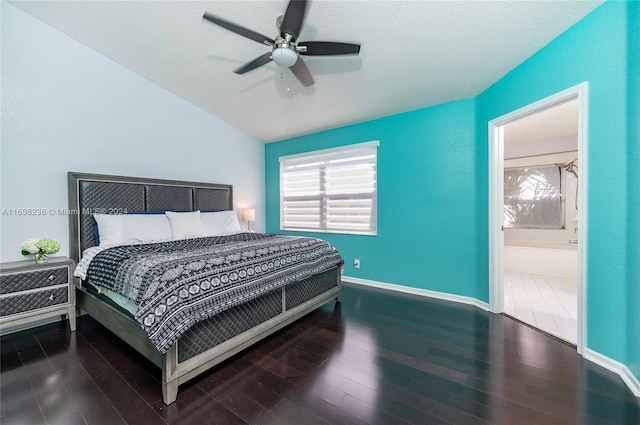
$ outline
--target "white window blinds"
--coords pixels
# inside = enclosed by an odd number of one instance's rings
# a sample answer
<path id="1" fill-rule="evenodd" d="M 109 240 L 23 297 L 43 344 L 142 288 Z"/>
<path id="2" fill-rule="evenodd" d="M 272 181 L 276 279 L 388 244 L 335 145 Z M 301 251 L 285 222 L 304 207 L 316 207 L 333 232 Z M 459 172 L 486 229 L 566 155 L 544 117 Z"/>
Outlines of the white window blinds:
<path id="1" fill-rule="evenodd" d="M 281 229 L 321 232 L 372 235 L 377 234 L 377 150 L 378 142 L 374 141 L 338 148 L 280 157 Z"/>

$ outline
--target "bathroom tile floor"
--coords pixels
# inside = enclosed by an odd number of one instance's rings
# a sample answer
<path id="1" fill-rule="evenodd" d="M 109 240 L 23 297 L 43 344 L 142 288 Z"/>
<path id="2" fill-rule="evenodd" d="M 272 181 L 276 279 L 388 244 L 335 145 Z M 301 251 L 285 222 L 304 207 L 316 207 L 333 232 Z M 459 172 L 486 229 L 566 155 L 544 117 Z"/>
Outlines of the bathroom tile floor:
<path id="1" fill-rule="evenodd" d="M 504 312 L 522 321 L 569 342 L 575 344 L 577 340 L 577 280 L 566 278 L 505 272 L 504 287 Z"/>

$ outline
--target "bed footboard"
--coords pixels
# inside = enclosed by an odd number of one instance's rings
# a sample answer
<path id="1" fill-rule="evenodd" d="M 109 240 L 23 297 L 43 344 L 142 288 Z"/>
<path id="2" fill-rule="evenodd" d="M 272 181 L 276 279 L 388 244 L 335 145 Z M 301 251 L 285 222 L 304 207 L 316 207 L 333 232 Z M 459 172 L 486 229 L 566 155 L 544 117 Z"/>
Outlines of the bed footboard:
<path id="1" fill-rule="evenodd" d="M 278 289 L 281 311 L 269 319 L 236 334 L 195 355 L 179 357 L 179 345 L 187 342 L 189 338 L 182 338 L 164 354 L 159 353 L 151 343 L 140 325 L 128 314 L 105 302 L 97 295 L 83 288 L 77 288 L 77 302 L 78 306 L 148 359 L 162 370 L 162 391 L 164 404 L 171 404 L 176 400 L 179 386 L 259 341 L 297 320 L 333 299 L 339 301 L 341 289 L 341 269 L 338 267 L 322 273 L 325 287 L 314 285 L 305 285 L 305 282 L 314 277 Z M 331 284 L 327 283 L 330 276 Z"/>

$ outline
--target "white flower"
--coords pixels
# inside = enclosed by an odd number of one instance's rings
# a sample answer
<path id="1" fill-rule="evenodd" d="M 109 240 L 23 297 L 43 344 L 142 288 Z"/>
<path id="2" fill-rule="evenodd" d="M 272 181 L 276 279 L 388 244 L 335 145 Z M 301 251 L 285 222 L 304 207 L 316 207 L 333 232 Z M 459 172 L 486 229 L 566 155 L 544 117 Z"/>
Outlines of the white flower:
<path id="1" fill-rule="evenodd" d="M 40 261 L 42 258 L 46 258 L 49 255 L 57 253 L 60 249 L 60 244 L 54 240 L 50 239 L 34 239 L 29 239 L 23 242 L 21 246 L 21 251 L 22 255 L 27 256 L 33 257 L 36 261 Z"/>
<path id="2" fill-rule="evenodd" d="M 36 254 L 40 252 L 40 248 L 37 246 L 37 242 L 40 240 L 31 238 L 23 242 L 21 246 L 22 250 L 26 251 L 31 254 Z"/>

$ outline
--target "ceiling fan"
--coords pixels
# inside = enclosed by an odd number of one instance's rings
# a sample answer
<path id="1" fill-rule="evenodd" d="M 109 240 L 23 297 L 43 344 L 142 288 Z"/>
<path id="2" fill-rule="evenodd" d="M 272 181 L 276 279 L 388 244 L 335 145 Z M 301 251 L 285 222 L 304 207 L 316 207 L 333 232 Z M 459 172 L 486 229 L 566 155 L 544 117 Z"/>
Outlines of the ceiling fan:
<path id="1" fill-rule="evenodd" d="M 318 56 L 347 55 L 358 55 L 361 45 L 348 43 L 316 41 L 298 42 L 297 39 L 299 35 L 304 21 L 307 4 L 307 0 L 290 0 L 284 15 L 279 17 L 277 21 L 280 32 L 274 40 L 268 37 L 246 28 L 205 12 L 203 18 L 226 29 L 253 40 L 271 47 L 273 50 L 232 71 L 238 74 L 242 74 L 257 68 L 272 61 L 279 65 L 289 67 L 293 73 L 304 86 L 310 86 L 315 83 L 307 66 L 299 55 Z"/>

